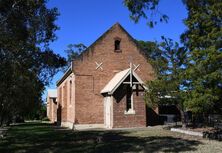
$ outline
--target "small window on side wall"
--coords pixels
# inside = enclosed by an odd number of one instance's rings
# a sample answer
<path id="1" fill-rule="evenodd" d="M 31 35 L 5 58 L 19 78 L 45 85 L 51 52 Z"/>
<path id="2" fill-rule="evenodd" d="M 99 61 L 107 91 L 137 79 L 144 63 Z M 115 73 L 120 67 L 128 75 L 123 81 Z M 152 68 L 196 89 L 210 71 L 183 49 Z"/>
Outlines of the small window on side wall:
<path id="1" fill-rule="evenodd" d="M 69 90 L 70 94 L 69 92 L 70 97 L 69 102 L 70 100 L 70 106 L 72 103 L 72 81 L 70 81 L 70 92 Z"/>
<path id="2" fill-rule="evenodd" d="M 121 50 L 120 46 L 121 42 L 121 40 L 119 39 L 115 39 L 114 43 L 114 47 L 116 48 L 114 48 L 116 52 L 120 52 Z"/>

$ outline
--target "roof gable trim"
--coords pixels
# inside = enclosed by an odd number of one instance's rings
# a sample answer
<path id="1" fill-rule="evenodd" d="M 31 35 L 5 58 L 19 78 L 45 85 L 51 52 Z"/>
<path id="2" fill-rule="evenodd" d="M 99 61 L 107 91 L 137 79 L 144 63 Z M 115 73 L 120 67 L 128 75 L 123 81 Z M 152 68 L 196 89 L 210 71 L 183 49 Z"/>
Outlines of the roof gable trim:
<path id="1" fill-rule="evenodd" d="M 106 85 L 101 91 L 100 93 L 102 94 L 107 93 L 111 95 L 116 91 L 116 90 L 123 82 L 130 74 L 131 73 L 130 68 L 125 70 L 124 70 L 116 74 Z M 138 75 L 134 72 L 132 72 L 132 74 L 136 79 L 142 86 L 145 90 L 149 90 L 148 89 L 144 84 L 144 83 Z"/>

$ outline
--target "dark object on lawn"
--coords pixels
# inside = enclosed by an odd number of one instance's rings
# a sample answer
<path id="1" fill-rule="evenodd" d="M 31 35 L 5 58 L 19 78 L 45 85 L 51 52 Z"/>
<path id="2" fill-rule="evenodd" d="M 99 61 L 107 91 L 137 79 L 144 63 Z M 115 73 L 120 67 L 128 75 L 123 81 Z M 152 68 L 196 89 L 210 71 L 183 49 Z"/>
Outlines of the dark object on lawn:
<path id="1" fill-rule="evenodd" d="M 222 115 L 216 114 L 210 114 L 208 117 L 208 123 L 212 126 L 219 129 L 222 129 Z"/>
<path id="2" fill-rule="evenodd" d="M 222 141 L 222 130 L 220 129 L 215 129 L 215 130 L 203 132 L 203 137 L 206 138 L 216 140 Z"/>
<path id="3" fill-rule="evenodd" d="M 102 143 L 103 141 L 103 137 L 102 136 L 98 136 L 96 139 L 97 144 L 98 143 Z"/>

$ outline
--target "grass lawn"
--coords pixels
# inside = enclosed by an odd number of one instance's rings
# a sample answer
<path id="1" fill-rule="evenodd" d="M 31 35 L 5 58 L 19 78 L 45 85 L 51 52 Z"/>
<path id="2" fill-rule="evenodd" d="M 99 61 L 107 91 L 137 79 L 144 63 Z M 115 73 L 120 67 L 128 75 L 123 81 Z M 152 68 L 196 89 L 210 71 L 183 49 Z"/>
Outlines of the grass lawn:
<path id="1" fill-rule="evenodd" d="M 70 152 L 74 153 L 79 152 L 85 153 L 90 152 L 103 152 L 107 153 L 128 152 L 145 152 L 149 153 L 156 152 L 194 152 L 207 153 L 222 152 L 222 142 L 210 140 L 203 139 L 198 137 L 193 137 L 180 134 L 157 128 L 151 128 L 134 130 L 108 131 L 73 131 L 61 128 L 57 128 L 52 125 L 44 123 L 32 122 L 34 123 L 27 123 L 19 125 L 12 126 L 9 130 L 7 134 L 6 138 L 0 139 L 0 153 L 5 153 L 16 152 L 21 153 L 25 152 L 30 153 L 38 152 L 43 153 L 63 153 Z"/>

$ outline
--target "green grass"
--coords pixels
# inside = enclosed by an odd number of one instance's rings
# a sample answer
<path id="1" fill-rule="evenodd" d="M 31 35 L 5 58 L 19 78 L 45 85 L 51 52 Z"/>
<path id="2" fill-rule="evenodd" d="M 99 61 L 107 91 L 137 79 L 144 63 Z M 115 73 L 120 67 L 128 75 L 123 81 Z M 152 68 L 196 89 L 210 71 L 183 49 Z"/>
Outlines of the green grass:
<path id="1" fill-rule="evenodd" d="M 8 153 L 13 152 L 24 153 L 22 152 L 33 153 L 37 152 L 46 153 L 52 153 L 81 152 L 85 153 L 90 152 L 120 153 L 125 152 L 145 152 L 149 153 L 156 152 L 211 152 L 211 153 L 218 152 L 222 152 L 222 142 L 193 137 L 180 134 L 157 128 L 148 128 L 144 130 L 139 129 L 135 130 L 109 131 L 73 131 L 56 127 L 50 124 L 33 122 L 34 123 L 27 123 L 19 125 L 12 126 L 9 130 L 6 138 L 0 139 L 0 153 Z"/>

